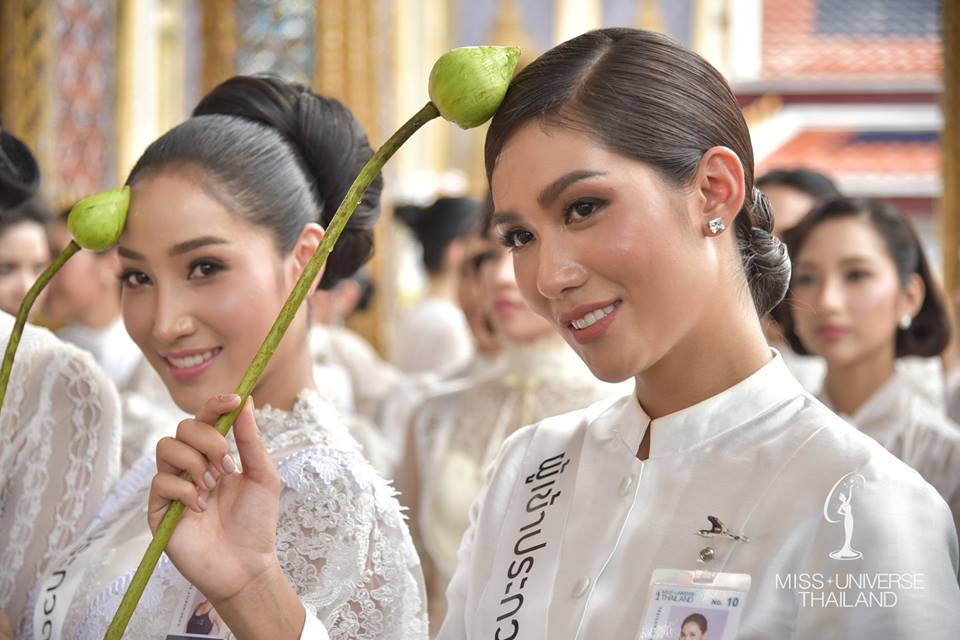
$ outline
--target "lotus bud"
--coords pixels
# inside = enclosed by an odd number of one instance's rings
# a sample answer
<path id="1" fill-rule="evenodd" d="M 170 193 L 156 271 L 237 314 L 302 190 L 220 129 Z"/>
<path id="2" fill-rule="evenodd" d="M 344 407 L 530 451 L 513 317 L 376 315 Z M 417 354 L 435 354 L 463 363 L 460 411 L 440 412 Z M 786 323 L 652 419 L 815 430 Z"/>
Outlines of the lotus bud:
<path id="1" fill-rule="evenodd" d="M 82 248 L 97 252 L 104 251 L 116 245 L 125 226 L 130 200 L 130 188 L 126 186 L 120 189 L 104 191 L 80 200 L 72 208 L 68 217 L 68 228 L 75 240 Z"/>
<path id="2" fill-rule="evenodd" d="M 476 127 L 493 117 L 504 97 L 518 62 L 520 49 L 512 46 L 474 46 L 454 49 L 441 56 L 434 65 L 430 74 L 428 89 L 431 102 L 436 106 L 442 117 L 464 129 Z"/>

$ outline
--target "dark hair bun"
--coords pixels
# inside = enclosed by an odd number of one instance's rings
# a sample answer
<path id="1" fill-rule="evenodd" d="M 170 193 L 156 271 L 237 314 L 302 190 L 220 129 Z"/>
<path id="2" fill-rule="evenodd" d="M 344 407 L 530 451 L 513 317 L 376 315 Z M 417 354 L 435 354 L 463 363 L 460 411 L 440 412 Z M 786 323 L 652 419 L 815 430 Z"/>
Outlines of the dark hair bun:
<path id="1" fill-rule="evenodd" d="M 227 80 L 202 99 L 193 112 L 194 116 L 219 114 L 236 116 L 263 124 L 279 132 L 292 148 L 305 175 L 313 188 L 319 208 L 315 218 L 322 226 L 327 227 L 356 176 L 373 153 L 363 129 L 350 110 L 336 99 L 319 96 L 303 85 L 271 76 L 237 76 Z M 368 187 L 329 259 L 320 287 L 330 288 L 340 279 L 352 274 L 369 259 L 373 248 L 373 226 L 379 215 L 379 202 L 383 184 L 382 177 L 378 175 Z"/>
<path id="2" fill-rule="evenodd" d="M 787 292 L 791 276 L 791 263 L 785 244 L 773 233 L 774 217 L 769 200 L 755 187 L 752 192 L 753 200 L 752 206 L 748 201 L 737 218 L 736 227 L 737 239 L 744 265 L 745 273 L 758 314 L 762 316 L 768 313 L 782 301 Z"/>
<path id="3" fill-rule="evenodd" d="M 3 131 L 0 125 L 0 208 L 13 208 L 27 200 L 37 191 L 40 181 L 40 172 L 37 162 L 27 146 L 16 137 Z"/>

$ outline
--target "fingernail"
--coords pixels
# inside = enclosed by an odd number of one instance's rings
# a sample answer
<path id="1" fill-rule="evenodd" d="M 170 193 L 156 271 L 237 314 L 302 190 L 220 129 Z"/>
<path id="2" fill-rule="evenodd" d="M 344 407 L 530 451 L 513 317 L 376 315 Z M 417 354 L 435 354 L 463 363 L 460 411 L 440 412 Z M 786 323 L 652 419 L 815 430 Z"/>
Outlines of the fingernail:
<path id="1" fill-rule="evenodd" d="M 237 401 L 240 397 L 236 394 L 231 393 L 227 394 L 218 394 L 217 398 L 222 402 L 233 402 Z"/>
<path id="2" fill-rule="evenodd" d="M 206 487 L 211 490 L 216 487 L 216 481 L 210 471 L 205 471 L 203 475 L 203 480 Z"/>
<path id="3" fill-rule="evenodd" d="M 206 501 L 200 496 L 198 496 L 197 500 L 197 504 L 201 511 L 206 511 L 208 507 Z"/>
<path id="4" fill-rule="evenodd" d="M 228 454 L 223 457 L 222 462 L 222 467 L 226 473 L 234 473 L 237 467 L 231 456 Z"/>

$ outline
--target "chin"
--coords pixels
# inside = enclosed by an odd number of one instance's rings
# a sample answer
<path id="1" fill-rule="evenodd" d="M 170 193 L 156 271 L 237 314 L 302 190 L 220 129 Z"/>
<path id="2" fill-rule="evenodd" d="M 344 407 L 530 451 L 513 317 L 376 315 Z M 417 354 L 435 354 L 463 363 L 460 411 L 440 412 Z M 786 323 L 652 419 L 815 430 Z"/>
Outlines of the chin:
<path id="1" fill-rule="evenodd" d="M 629 365 L 625 360 L 619 359 L 615 360 L 607 358 L 589 358 L 578 352 L 578 354 L 595 377 L 603 382 L 612 383 L 619 383 L 634 377 L 636 373 L 635 368 Z"/>

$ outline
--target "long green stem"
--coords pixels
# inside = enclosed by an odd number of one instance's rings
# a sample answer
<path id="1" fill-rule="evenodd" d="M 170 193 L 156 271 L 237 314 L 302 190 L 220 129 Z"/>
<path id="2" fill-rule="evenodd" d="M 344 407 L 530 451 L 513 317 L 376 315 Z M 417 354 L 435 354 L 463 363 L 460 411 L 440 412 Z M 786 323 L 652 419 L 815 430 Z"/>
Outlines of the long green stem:
<path id="1" fill-rule="evenodd" d="M 71 241 L 67 246 L 57 257 L 40 275 L 26 294 L 18 310 L 14 326 L 9 338 L 0 370 L 0 411 L 2 409 L 15 357 L 28 317 L 37 298 L 45 287 L 61 267 L 81 248 L 75 241 Z"/>
<path id="2" fill-rule="evenodd" d="M 312 285 L 360 201 L 365 190 L 390 158 L 408 138 L 427 122 L 440 115 L 433 103 L 428 103 L 378 149 L 360 171 L 326 230 L 323 240 L 309 261 L 282 308 L 275 322 L 236 389 L 236 394 L 242 398 L 240 408 L 254 388 L 271 357 L 307 295 L 311 292 Z M 116 640 L 120 639 L 158 561 L 185 509 L 183 503 L 176 501 L 170 505 L 160 523 L 104 636 L 105 640 Z M 220 417 L 215 426 L 221 434 L 226 436 L 240 412 L 239 408 Z"/>

